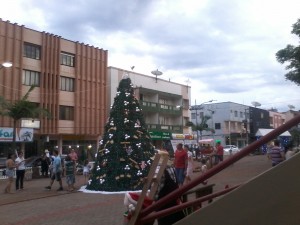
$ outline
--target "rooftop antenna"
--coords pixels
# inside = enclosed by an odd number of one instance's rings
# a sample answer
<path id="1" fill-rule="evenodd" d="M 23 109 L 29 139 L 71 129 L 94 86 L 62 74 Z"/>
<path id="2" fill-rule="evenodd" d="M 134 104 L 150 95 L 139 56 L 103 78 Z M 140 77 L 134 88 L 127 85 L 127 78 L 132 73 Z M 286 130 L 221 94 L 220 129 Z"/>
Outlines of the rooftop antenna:
<path id="1" fill-rule="evenodd" d="M 261 103 L 254 101 L 250 103 L 255 107 L 255 108 L 261 106 Z"/>
<path id="2" fill-rule="evenodd" d="M 189 79 L 189 77 L 186 81 L 185 79 L 187 90 L 188 93 L 188 89 L 189 83 L 191 83 L 191 81 Z"/>
<path id="3" fill-rule="evenodd" d="M 132 66 L 130 67 L 132 71 L 134 70 L 135 66 Z"/>
<path id="4" fill-rule="evenodd" d="M 295 106 L 293 105 L 288 105 L 289 109 L 290 110 L 296 109 L 295 108 Z"/>
<path id="5" fill-rule="evenodd" d="M 157 82 L 157 76 L 161 76 L 163 73 L 157 69 L 157 70 L 152 71 L 151 73 L 156 76 L 156 84 Z"/>

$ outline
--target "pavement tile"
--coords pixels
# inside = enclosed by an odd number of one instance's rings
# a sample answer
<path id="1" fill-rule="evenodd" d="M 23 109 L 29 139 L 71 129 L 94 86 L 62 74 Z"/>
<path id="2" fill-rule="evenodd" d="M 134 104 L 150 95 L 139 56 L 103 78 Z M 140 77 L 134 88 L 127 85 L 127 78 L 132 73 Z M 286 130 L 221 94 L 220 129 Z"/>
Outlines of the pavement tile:
<path id="1" fill-rule="evenodd" d="M 44 189 L 50 182 L 49 178 L 32 179 L 25 182 L 23 191 L 18 191 L 13 194 L 4 194 L 3 191 L 6 184 L 6 180 L 0 180 L 0 203 L 1 225 L 86 225 L 84 224 L 92 225 L 97 224 L 118 225 L 123 224 L 123 215 L 125 208 L 123 204 L 124 194 L 95 194 L 78 192 L 78 191 L 73 192 L 63 191 L 57 192 L 59 185 L 55 182 L 51 191 Z M 215 183 L 214 191 L 223 190 L 226 185 L 233 186 L 244 182 L 256 176 L 267 169 L 271 168 L 271 163 L 266 156 L 247 156 L 208 180 L 210 183 Z M 83 184 L 83 177 L 77 176 L 77 189 Z M 192 177 L 200 176 L 200 172 L 195 172 Z M 67 187 L 65 180 L 63 180 L 64 188 Z"/>

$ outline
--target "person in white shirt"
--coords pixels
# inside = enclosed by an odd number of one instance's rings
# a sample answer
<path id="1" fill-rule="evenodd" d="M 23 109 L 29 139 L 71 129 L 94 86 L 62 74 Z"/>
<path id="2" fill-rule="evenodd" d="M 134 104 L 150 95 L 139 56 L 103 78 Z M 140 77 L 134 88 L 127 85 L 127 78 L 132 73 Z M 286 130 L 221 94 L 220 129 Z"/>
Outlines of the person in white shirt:
<path id="1" fill-rule="evenodd" d="M 16 190 L 22 190 L 24 189 L 24 185 L 25 167 L 25 160 L 23 152 L 19 152 L 17 159 L 15 160 L 16 168 Z"/>
<path id="2" fill-rule="evenodd" d="M 189 149 L 187 145 L 184 145 L 184 150 L 187 151 L 188 158 L 187 163 L 187 167 L 186 171 L 185 182 L 187 183 L 191 181 L 191 177 L 193 172 L 193 155 L 191 151 L 189 151 Z"/>

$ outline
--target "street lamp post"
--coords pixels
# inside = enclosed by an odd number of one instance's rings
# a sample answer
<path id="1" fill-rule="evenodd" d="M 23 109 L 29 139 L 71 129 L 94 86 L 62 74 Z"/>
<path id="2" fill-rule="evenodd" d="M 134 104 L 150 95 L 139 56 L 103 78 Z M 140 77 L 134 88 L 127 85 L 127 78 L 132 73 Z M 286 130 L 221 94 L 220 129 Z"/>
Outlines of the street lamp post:
<path id="1" fill-rule="evenodd" d="M 13 151 L 16 151 L 16 124 L 14 123 L 16 123 L 14 120 L 13 131 L 13 138 L 12 145 Z M 0 64 L 0 70 L 4 68 L 8 68 L 12 67 L 12 63 L 10 62 L 4 62 Z"/>
<path id="2" fill-rule="evenodd" d="M 203 104 L 208 103 L 215 101 L 217 100 L 212 100 L 214 99 L 207 101 L 202 103 L 199 105 L 196 104 L 196 99 L 195 101 L 195 105 L 190 107 L 190 110 L 195 110 L 196 114 L 196 126 L 198 129 L 198 110 L 204 109 L 203 108 Z M 199 131 L 197 128 L 196 132 L 197 138 L 197 143 L 199 143 Z"/>
<path id="3" fill-rule="evenodd" d="M 7 68 L 12 67 L 12 63 L 10 62 L 5 62 L 0 64 L 0 69 L 5 68 Z"/>
<path id="4" fill-rule="evenodd" d="M 214 140 L 214 133 L 215 131 L 213 117 L 214 111 L 210 109 L 207 110 L 211 113 L 211 129 L 212 137 Z"/>

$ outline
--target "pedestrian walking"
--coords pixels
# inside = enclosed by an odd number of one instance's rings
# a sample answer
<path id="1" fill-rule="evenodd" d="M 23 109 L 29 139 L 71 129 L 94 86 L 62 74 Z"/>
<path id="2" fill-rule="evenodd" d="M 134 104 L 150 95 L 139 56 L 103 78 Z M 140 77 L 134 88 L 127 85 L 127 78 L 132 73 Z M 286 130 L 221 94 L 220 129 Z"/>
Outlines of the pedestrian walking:
<path id="1" fill-rule="evenodd" d="M 283 161 L 285 160 L 285 154 L 284 149 L 280 147 L 280 143 L 279 140 L 275 140 L 274 143 L 274 145 L 270 150 L 267 155 L 270 160 L 271 158 L 272 164 L 273 167 L 277 165 Z"/>
<path id="2" fill-rule="evenodd" d="M 16 191 L 25 189 L 24 188 L 24 184 L 25 168 L 25 162 L 24 153 L 21 151 L 20 151 L 16 160 L 15 159 L 16 167 Z"/>
<path id="3" fill-rule="evenodd" d="M 70 157 L 73 162 L 74 160 L 75 164 L 78 160 L 78 158 L 77 154 L 74 149 L 71 149 L 70 153 L 69 154 Z"/>
<path id="4" fill-rule="evenodd" d="M 49 151 L 47 150 L 44 151 L 46 152 L 42 155 L 41 162 L 41 170 L 42 176 L 47 177 L 49 176 L 49 167 L 51 163 L 51 161 L 49 157 Z"/>
<path id="5" fill-rule="evenodd" d="M 51 190 L 52 186 L 54 182 L 54 180 L 58 181 L 60 186 L 58 190 L 57 188 L 57 191 L 63 191 L 62 178 L 61 180 L 62 174 L 62 165 L 60 156 L 58 154 L 58 150 L 55 149 L 53 152 L 54 158 L 52 172 L 50 184 L 49 186 L 45 187 L 46 189 Z"/>
<path id="6" fill-rule="evenodd" d="M 6 162 L 6 172 L 7 180 L 7 184 L 5 188 L 4 193 L 12 194 L 11 193 L 11 186 L 13 182 L 14 172 L 15 166 L 16 168 L 15 161 L 15 155 L 12 153 L 8 153 L 8 156 Z"/>
<path id="7" fill-rule="evenodd" d="M 70 156 L 66 156 L 65 161 L 65 166 L 66 178 L 66 182 L 68 186 L 68 191 L 72 191 L 74 190 L 75 178 L 75 162 L 71 160 L 71 158 Z"/>
<path id="8" fill-rule="evenodd" d="M 220 140 L 216 140 L 215 155 L 215 160 L 214 164 L 216 165 L 221 162 L 223 161 L 224 153 L 224 149 L 222 145 L 221 146 L 221 142 Z"/>
<path id="9" fill-rule="evenodd" d="M 177 148 L 174 155 L 174 163 L 178 185 L 181 186 L 183 185 L 186 173 L 187 167 L 187 160 L 188 156 L 186 151 L 183 149 L 183 145 L 184 144 L 181 143 L 177 144 Z"/>

